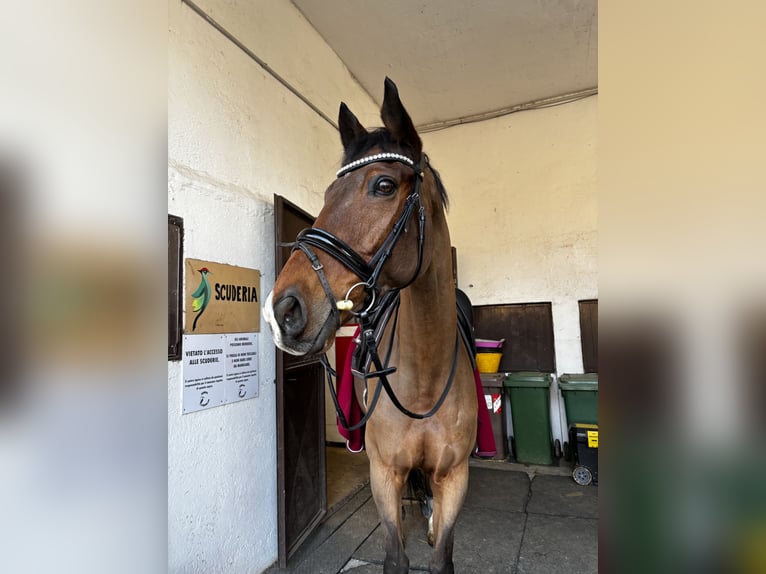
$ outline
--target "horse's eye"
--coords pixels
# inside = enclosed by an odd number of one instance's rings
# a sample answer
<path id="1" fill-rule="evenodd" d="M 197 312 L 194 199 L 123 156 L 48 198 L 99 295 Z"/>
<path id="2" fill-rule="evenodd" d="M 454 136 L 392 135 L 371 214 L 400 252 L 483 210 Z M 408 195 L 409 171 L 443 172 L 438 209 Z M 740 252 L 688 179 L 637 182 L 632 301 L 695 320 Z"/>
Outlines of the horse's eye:
<path id="1" fill-rule="evenodd" d="M 397 187 L 396 182 L 391 178 L 387 176 L 380 176 L 373 181 L 371 186 L 372 190 L 375 194 L 384 195 L 391 195 L 396 191 Z"/>

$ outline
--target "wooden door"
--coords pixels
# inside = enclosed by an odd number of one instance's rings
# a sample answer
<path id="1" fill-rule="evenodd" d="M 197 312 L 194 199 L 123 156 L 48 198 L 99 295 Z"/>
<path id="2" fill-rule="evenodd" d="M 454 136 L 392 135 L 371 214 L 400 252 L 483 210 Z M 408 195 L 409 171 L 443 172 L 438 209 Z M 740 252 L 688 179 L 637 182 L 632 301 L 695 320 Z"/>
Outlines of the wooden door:
<path id="1" fill-rule="evenodd" d="M 323 369 L 316 357 L 297 357 L 277 350 L 276 372 L 278 516 L 278 555 L 280 567 L 285 568 L 290 557 L 319 523 L 326 512 L 325 424 L 323 383 Z M 275 195 L 276 273 L 283 267 L 290 255 L 290 248 L 280 245 L 294 241 L 299 231 L 313 224 L 314 218 L 280 196 Z"/>
<path id="2" fill-rule="evenodd" d="M 499 372 L 538 371 L 551 373 L 555 371 L 555 357 L 551 303 L 537 303 L 509 304 L 474 306 L 473 311 L 475 337 L 487 339 L 505 339 Z"/>

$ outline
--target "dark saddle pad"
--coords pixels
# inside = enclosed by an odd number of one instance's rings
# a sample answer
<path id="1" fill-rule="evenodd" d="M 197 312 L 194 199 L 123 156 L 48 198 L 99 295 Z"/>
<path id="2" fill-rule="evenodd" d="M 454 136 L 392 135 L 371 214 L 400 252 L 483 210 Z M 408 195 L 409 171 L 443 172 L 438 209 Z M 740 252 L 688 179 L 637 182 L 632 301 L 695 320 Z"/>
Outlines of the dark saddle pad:
<path id="1" fill-rule="evenodd" d="M 458 325 L 462 336 L 470 352 L 472 361 L 475 365 L 476 346 L 473 328 L 473 322 L 472 303 L 466 294 L 459 289 L 456 289 L 457 311 Z"/>

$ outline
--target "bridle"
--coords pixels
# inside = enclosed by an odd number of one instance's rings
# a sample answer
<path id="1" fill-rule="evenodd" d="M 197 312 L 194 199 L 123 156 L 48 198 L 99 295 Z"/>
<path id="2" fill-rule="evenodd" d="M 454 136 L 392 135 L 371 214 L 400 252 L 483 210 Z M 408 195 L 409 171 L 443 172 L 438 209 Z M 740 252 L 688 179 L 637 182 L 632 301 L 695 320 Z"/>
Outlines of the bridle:
<path id="1" fill-rule="evenodd" d="M 340 310 L 348 310 L 356 317 L 365 312 L 375 315 L 376 301 L 381 305 L 377 283 L 381 272 L 406 227 L 407 222 L 416 208 L 418 215 L 418 254 L 417 267 L 410 280 L 398 290 L 405 288 L 417 278 L 421 270 L 425 232 L 425 211 L 421 202 L 421 185 L 425 174 L 420 166 L 406 156 L 395 153 L 378 153 L 349 163 L 337 171 L 336 178 L 341 178 L 347 174 L 371 163 L 384 162 L 399 162 L 415 171 L 415 182 L 412 192 L 406 199 L 404 207 L 397 220 L 386 238 L 368 263 L 352 248 L 342 240 L 333 234 L 320 228 L 306 228 L 298 234 L 293 250 L 299 249 L 305 253 L 319 277 L 320 281 L 331 304 L 331 311 L 336 324 L 336 329 L 340 327 Z M 323 271 L 323 267 L 310 245 L 326 252 L 359 277 L 361 281 L 351 286 L 343 300 L 337 301 L 332 293 Z M 349 297 L 356 287 L 363 287 L 367 293 L 364 312 L 355 312 Z M 424 155 L 424 163 L 428 168 L 428 158 Z"/>
<path id="2" fill-rule="evenodd" d="M 395 372 L 397 368 L 388 366 L 397 324 L 401 290 L 413 283 L 421 273 L 426 226 L 425 211 L 421 201 L 421 187 L 424 177 L 424 171 L 419 164 L 401 153 L 381 152 L 347 163 L 336 172 L 337 179 L 364 166 L 379 162 L 398 162 L 412 169 L 415 175 L 413 189 L 406 199 L 403 209 L 386 238 L 368 263 L 355 250 L 334 234 L 320 228 L 308 228 L 299 233 L 292 248 L 301 250 L 307 257 L 316 273 L 330 303 L 331 314 L 336 324 L 336 329 L 340 327 L 340 310 L 347 310 L 355 317 L 361 328 L 353 358 L 352 373 L 365 380 L 364 402 L 367 407 L 367 380 L 376 377 L 379 381 L 366 414 L 358 423 L 349 426 L 340 407 L 331 377 L 338 377 L 323 354 L 320 360 L 325 368 L 329 388 L 341 424 L 348 430 L 355 430 L 364 425 L 373 413 L 383 387 L 395 406 L 408 417 L 421 419 L 433 416 L 444 402 L 454 380 L 457 364 L 460 337 L 456 334 L 455 350 L 450 374 L 444 390 L 434 406 L 427 413 L 414 413 L 405 408 L 398 399 L 390 385 L 387 376 Z M 417 211 L 418 231 L 418 254 L 416 270 L 404 285 L 389 290 L 381 296 L 377 284 L 382 270 L 406 228 L 408 220 Z M 340 262 L 361 280 L 350 287 L 343 300 L 336 300 L 324 272 L 323 267 L 312 247 L 320 249 Z M 385 360 L 381 360 L 377 351 L 380 339 L 391 317 L 394 321 Z M 354 311 L 350 296 L 357 287 L 365 289 L 366 296 L 361 310 Z M 424 153 L 422 162 L 425 168 L 429 168 L 428 157 Z"/>

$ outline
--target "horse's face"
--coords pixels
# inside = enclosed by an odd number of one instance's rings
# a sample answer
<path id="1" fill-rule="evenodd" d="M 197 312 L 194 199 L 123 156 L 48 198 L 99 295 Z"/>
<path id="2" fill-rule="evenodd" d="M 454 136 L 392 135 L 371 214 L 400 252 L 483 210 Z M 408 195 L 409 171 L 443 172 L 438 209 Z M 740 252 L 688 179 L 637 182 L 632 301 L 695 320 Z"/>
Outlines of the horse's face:
<path id="1" fill-rule="evenodd" d="M 296 249 L 287 261 L 265 303 L 264 316 L 270 325 L 277 346 L 294 355 L 312 354 L 327 350 L 334 340 L 338 319 L 342 324 L 352 317 L 350 310 L 340 310 L 339 315 L 334 310 L 337 301 L 349 298 L 355 311 L 364 308 L 370 295 L 363 286 L 351 288 L 362 280 L 342 263 L 318 247 L 315 252 L 323 269 L 317 273 L 305 252 Z M 314 227 L 330 233 L 351 247 L 368 264 L 384 243 L 403 212 L 418 176 L 412 167 L 396 161 L 377 161 L 348 172 L 337 179 L 326 189 L 324 206 L 317 218 Z M 382 152 L 394 152 L 419 162 L 422 145 L 409 117 L 401 104 L 395 86 L 387 79 L 385 96 L 381 114 L 386 128 L 371 133 L 366 131 L 345 105 L 341 104 L 339 126 L 345 150 L 344 163 Z M 378 296 L 388 290 L 406 285 L 418 271 L 419 246 L 417 209 L 413 209 L 390 257 L 381 269 L 376 285 Z M 421 185 L 422 204 L 427 218 L 440 202 L 433 199 L 435 187 L 433 176 L 429 174 Z M 429 262 L 428 249 L 423 249 L 421 266 L 426 267 Z M 321 273 L 326 279 L 332 298 L 322 284 Z"/>

